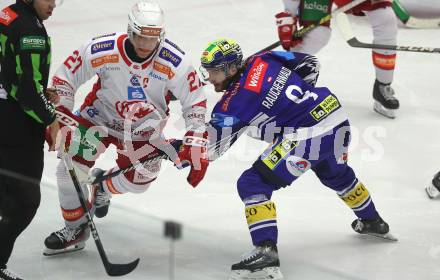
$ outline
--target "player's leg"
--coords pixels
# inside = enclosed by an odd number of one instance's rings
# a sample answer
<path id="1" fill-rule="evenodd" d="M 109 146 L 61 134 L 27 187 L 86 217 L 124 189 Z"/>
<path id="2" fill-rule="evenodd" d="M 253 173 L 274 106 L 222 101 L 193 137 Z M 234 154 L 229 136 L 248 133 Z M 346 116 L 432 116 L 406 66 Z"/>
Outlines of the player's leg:
<path id="1" fill-rule="evenodd" d="M 380 216 L 376 208 L 368 190 L 356 176 L 352 168 L 347 163 L 348 148 L 350 140 L 350 128 L 348 121 L 341 125 L 335 128 L 332 134 L 322 139 L 321 148 L 332 152 L 330 153 L 322 154 L 323 159 L 314 165 L 312 169 L 324 185 L 336 191 L 338 195 L 344 202 L 354 213 L 358 218 L 352 224 L 353 229 L 360 233 L 374 232 L 380 234 L 386 234 L 389 230 L 389 226 Z"/>
<path id="2" fill-rule="evenodd" d="M 11 255 L 16 239 L 27 227 L 33 219 L 39 206 L 41 197 L 39 183 L 41 179 L 43 168 L 43 150 L 24 150 L 21 148 L 9 148 L 5 149 L 0 149 L 0 169 L 3 171 L 8 171 L 20 174 L 20 176 L 25 176 L 34 182 L 8 176 L 4 174 L 0 174 L 0 208 L 1 212 L 0 227 L 0 279 L 7 277 L 8 273 L 6 266 Z"/>
<path id="3" fill-rule="evenodd" d="M 59 161 L 56 172 L 58 189 L 58 193 L 62 215 L 65 222 L 65 227 L 50 234 L 45 240 L 45 248 L 44 255 L 53 255 L 83 249 L 85 245 L 85 241 L 89 238 L 90 232 L 86 224 L 87 220 L 71 178 L 69 173 L 63 162 Z M 63 126 L 63 132 L 66 136 L 65 144 L 74 156 L 72 157 L 79 181 L 85 181 L 88 177 L 88 173 L 90 169 L 94 164 L 99 155 L 103 153 L 109 144 L 108 137 L 101 137 L 102 133 L 99 133 L 97 128 L 85 120 L 66 111 L 66 113 L 78 123 L 78 127 L 73 131 Z M 87 201 L 89 198 L 89 187 L 85 184 L 80 185 L 83 193 Z M 94 211 L 93 204 L 89 203 L 89 209 L 92 215 Z"/>
<path id="4" fill-rule="evenodd" d="M 373 98 L 375 101 L 374 107 L 375 111 L 383 115 L 391 118 L 395 118 L 395 112 L 399 107 L 399 102 L 395 96 L 395 93 L 391 85 L 393 81 L 396 57 L 396 51 L 390 50 L 386 50 L 374 49 L 372 52 L 372 57 L 376 78 L 373 90 Z M 397 34 L 398 30 L 396 17 L 391 7 L 384 7 L 365 12 L 369 19 L 373 32 L 373 43 L 377 44 L 394 45 L 397 43 Z"/>
<path id="5" fill-rule="evenodd" d="M 240 261 L 232 266 L 230 279 L 241 279 L 244 277 L 254 277 L 256 279 L 281 279 L 282 275 L 279 268 L 279 262 L 277 246 L 278 233 L 276 213 L 276 205 L 271 199 L 273 191 L 291 184 L 294 180 L 310 168 L 309 160 L 301 158 L 306 145 L 310 145 L 309 141 L 304 141 L 303 144 L 285 139 L 280 139 L 275 144 L 271 145 L 253 165 L 253 167 L 245 171 L 238 180 L 237 185 L 239 195 L 245 205 L 245 214 L 253 244 L 256 248 Z M 297 171 L 289 170 L 288 165 L 290 161 L 294 161 L 299 164 Z M 298 149 L 298 154 L 295 153 L 295 149 Z"/>
<path id="6" fill-rule="evenodd" d="M 155 160 L 143 165 L 143 167 L 132 170 L 128 172 L 106 180 L 101 183 L 97 184 L 93 187 L 95 211 L 95 216 L 101 218 L 107 215 L 110 203 L 111 196 L 114 194 L 122 194 L 127 192 L 136 193 L 141 193 L 146 191 L 152 182 L 156 179 L 161 167 L 161 160 Z M 113 172 L 119 168 L 125 168 L 135 163 L 139 160 L 144 160 L 155 156 L 158 154 L 158 150 L 150 143 L 146 141 L 128 142 L 124 145 L 119 141 L 113 141 L 118 149 L 118 157 L 116 161 L 118 166 L 106 171 L 99 169 L 94 169 L 92 172 L 94 176 L 98 177 Z"/>

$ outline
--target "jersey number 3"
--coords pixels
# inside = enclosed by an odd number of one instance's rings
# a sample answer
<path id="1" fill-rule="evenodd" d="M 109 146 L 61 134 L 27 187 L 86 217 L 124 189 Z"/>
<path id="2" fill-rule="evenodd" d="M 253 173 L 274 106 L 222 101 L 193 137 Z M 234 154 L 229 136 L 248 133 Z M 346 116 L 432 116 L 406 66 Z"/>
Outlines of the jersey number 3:
<path id="1" fill-rule="evenodd" d="M 294 102 L 294 103 L 299 104 L 306 100 L 310 98 L 314 98 L 312 99 L 315 100 L 319 97 L 318 96 L 317 94 L 308 90 L 304 91 L 306 92 L 304 93 L 301 88 L 295 85 L 289 85 L 285 91 L 287 98 Z"/>

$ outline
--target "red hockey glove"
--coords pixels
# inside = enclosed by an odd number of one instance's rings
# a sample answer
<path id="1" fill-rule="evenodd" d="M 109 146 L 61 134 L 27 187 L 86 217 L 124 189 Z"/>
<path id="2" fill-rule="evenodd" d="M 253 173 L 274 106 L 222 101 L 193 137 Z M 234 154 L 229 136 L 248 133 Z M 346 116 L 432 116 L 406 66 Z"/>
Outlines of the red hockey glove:
<path id="1" fill-rule="evenodd" d="M 209 163 L 207 155 L 207 149 L 208 143 L 207 136 L 207 132 L 203 133 L 197 133 L 192 131 L 188 131 L 184 136 L 182 145 L 178 154 L 178 161 L 176 164 L 181 166 L 185 166 L 185 164 L 189 164 L 191 168 L 190 172 L 186 180 L 195 188 L 203 179 L 207 170 Z"/>
<path id="2" fill-rule="evenodd" d="M 275 15 L 276 19 L 276 23 L 278 28 L 278 34 L 282 47 L 287 51 L 289 51 L 291 47 L 294 47 L 302 42 L 302 39 L 293 39 L 293 35 L 296 29 L 297 18 L 292 16 L 289 12 L 281 12 Z"/>

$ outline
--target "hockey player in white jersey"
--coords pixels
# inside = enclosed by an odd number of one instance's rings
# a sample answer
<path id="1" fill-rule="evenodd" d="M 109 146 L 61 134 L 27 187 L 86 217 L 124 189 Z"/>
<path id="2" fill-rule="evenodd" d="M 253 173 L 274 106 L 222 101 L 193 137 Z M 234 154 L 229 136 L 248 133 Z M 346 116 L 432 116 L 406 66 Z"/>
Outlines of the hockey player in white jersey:
<path id="1" fill-rule="evenodd" d="M 292 35 L 295 31 L 298 22 L 301 26 L 306 27 L 311 24 L 314 24 L 331 13 L 333 2 L 339 7 L 347 4 L 352 0 L 283 0 L 285 11 L 279 13 L 275 16 L 278 29 L 278 34 L 283 48 L 288 51 L 315 54 L 323 48 L 329 41 L 331 33 L 330 25 L 330 21 L 325 22 L 321 25 L 313 29 L 302 38 L 297 39 L 293 39 Z M 375 71 L 375 80 L 373 88 L 374 110 L 378 113 L 390 118 L 395 118 L 395 114 L 399 107 L 399 102 L 391 85 L 394 77 L 394 70 L 396 62 L 396 51 L 375 49 L 372 52 L 372 60 Z M 365 15 L 367 16 L 373 31 L 373 42 L 379 44 L 396 44 L 398 30 L 396 18 L 391 6 L 393 0 L 367 0 L 347 12 L 357 15 Z"/>
<path id="2" fill-rule="evenodd" d="M 166 145 L 162 132 L 169 114 L 168 105 L 172 97 L 180 101 L 186 126 L 186 133 L 183 137 L 184 144 L 176 154 L 175 162 L 190 162 L 192 166 L 187 181 L 195 187 L 203 178 L 208 162 L 205 158 L 206 152 L 205 114 L 206 110 L 206 99 L 197 73 L 185 54 L 177 45 L 165 38 L 164 19 L 163 12 L 157 3 L 149 2 L 139 2 L 130 9 L 127 34 L 118 33 L 96 37 L 72 53 L 64 62 L 53 77 L 52 83 L 60 97 L 60 103 L 57 109 L 58 118 L 63 129 L 67 130 L 66 145 L 78 152 L 73 157 L 79 176 L 84 178 L 90 171 L 96 176 L 104 175 L 104 171 L 99 169 L 90 170 L 98 157 L 111 144 L 116 146 L 118 154 L 116 162 L 118 167 L 108 170 L 105 174 L 109 173 L 118 168 L 124 168 L 137 161 L 155 157 L 161 145 Z M 49 255 L 82 249 L 89 235 L 85 217 L 71 179 L 64 165 L 60 161 L 56 172 L 61 210 L 66 226 L 60 230 L 52 233 L 45 240 L 45 254 Z M 91 197 L 90 210 L 99 218 L 107 214 L 111 194 L 136 193 L 144 192 L 156 178 L 161 166 L 160 159 L 144 165 L 144 169 L 136 170 L 105 180 L 102 184 L 91 186 Z M 96 75 L 98 79 L 83 102 L 77 114 L 72 114 L 77 88 Z M 83 185 L 83 192 L 89 197 L 89 189 Z"/>

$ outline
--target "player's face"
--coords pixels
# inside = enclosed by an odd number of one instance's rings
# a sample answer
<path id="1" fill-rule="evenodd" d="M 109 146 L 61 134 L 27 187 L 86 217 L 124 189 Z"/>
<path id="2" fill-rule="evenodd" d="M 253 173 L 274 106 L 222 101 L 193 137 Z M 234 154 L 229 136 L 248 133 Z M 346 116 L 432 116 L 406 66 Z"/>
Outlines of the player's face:
<path id="1" fill-rule="evenodd" d="M 33 3 L 33 5 L 35 9 L 40 20 L 45 20 L 49 18 L 52 14 L 52 13 L 56 6 L 56 0 L 34 0 Z"/>
<path id="2" fill-rule="evenodd" d="M 132 42 L 135 51 L 137 55 L 141 58 L 147 58 L 156 48 L 159 43 L 159 37 L 145 37 L 134 34 Z"/>
<path id="3" fill-rule="evenodd" d="M 216 92 L 220 92 L 226 90 L 226 78 L 227 78 L 223 69 L 207 69 L 208 79 L 209 82 L 214 85 L 215 90 Z"/>

